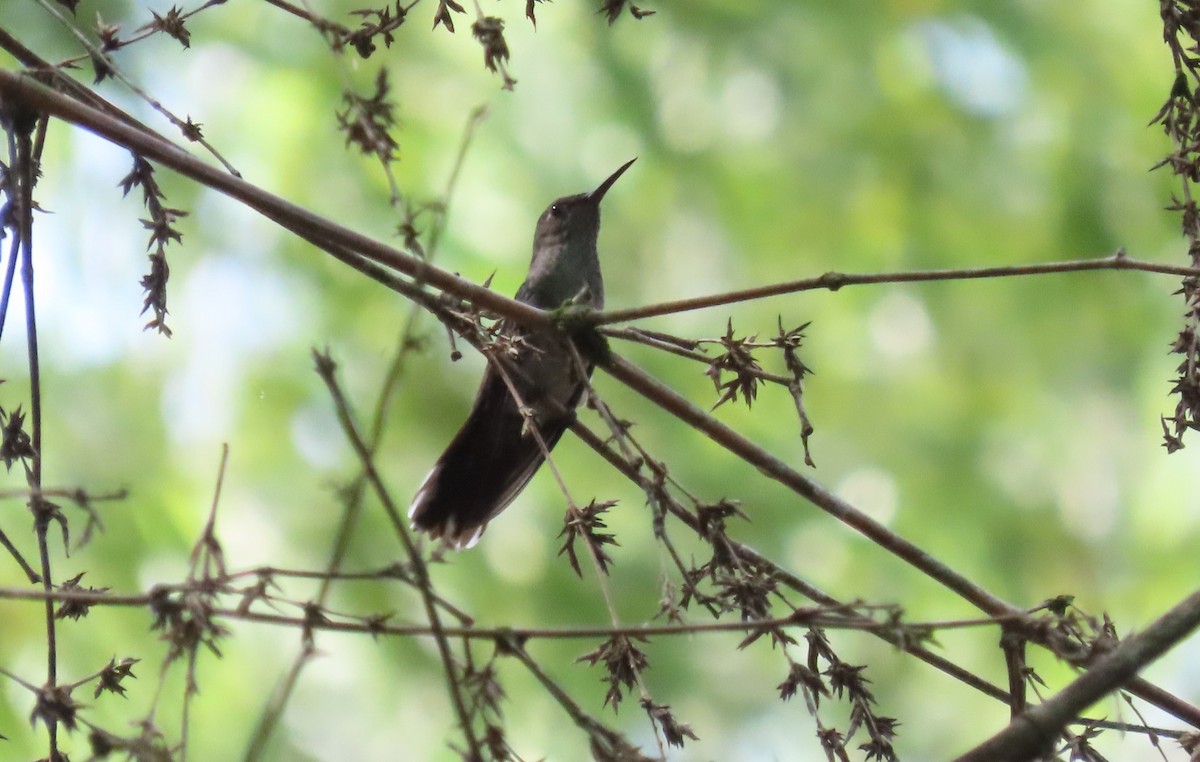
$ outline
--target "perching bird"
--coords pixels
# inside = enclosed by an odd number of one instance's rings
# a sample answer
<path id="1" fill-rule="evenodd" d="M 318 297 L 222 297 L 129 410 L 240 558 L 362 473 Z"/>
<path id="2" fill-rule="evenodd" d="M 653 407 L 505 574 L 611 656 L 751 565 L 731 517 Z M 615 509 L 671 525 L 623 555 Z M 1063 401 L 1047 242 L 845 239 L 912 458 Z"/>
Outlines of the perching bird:
<path id="1" fill-rule="evenodd" d="M 525 487 L 544 460 L 544 452 L 521 413 L 509 382 L 530 410 L 547 451 L 554 446 L 570 423 L 587 381 L 561 335 L 527 332 L 518 325 L 504 324 L 500 334 L 515 339 L 516 357 L 503 363 L 503 375 L 490 361 L 469 416 L 417 491 L 408 514 L 415 527 L 459 550 L 477 542 L 488 522 L 508 506 Z M 555 309 L 568 302 L 600 310 L 604 304 L 603 284 L 597 249 L 601 199 L 635 159 L 624 164 L 593 191 L 557 199 L 542 214 L 537 223 L 529 272 L 514 298 L 542 309 Z"/>

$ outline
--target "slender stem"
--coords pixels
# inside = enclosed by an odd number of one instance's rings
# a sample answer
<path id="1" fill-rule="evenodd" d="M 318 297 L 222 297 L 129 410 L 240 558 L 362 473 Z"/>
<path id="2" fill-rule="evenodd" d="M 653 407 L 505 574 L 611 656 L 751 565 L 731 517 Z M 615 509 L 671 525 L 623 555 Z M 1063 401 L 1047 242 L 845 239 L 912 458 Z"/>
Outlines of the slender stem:
<path id="1" fill-rule="evenodd" d="M 997 626 L 1005 621 L 987 618 L 913 623 L 902 626 L 890 621 L 881 622 L 859 615 L 848 615 L 843 604 L 829 610 L 819 607 L 798 610 L 784 617 L 757 620 L 671 624 L 608 625 L 588 627 L 505 627 L 444 626 L 440 631 L 449 637 L 477 640 L 491 640 L 498 637 L 513 636 L 522 639 L 568 640 L 606 638 L 621 636 L 632 638 L 717 633 L 745 634 L 785 627 L 819 627 L 828 629 L 882 634 L 902 627 L 931 631 L 966 629 Z M 218 608 L 213 610 L 214 615 L 242 621 L 250 621 L 273 625 L 298 627 L 307 626 L 325 631 L 400 636 L 437 636 L 432 626 L 414 625 L 379 625 L 369 622 L 328 620 L 314 623 L 299 616 Z"/>
<path id="2" fill-rule="evenodd" d="M 2 336 L 6 320 L 15 275 L 16 267 L 20 254 L 20 236 L 13 236 L 10 242 L 8 259 L 6 264 L 3 285 L 0 294 L 0 336 Z M 17 203 L 21 185 L 15 173 L 19 172 L 19 168 L 9 167 L 10 172 L 8 192 L 13 202 Z M 8 135 L 9 145 L 9 155 L 15 159 L 18 155 L 14 131 L 10 131 Z"/>
<path id="3" fill-rule="evenodd" d="M 16 137 L 17 154 L 11 170 L 15 173 L 17 190 L 13 202 L 20 231 L 21 273 L 23 289 L 27 351 L 31 401 L 30 422 L 32 453 L 27 470 L 27 484 L 35 495 L 29 502 L 34 515 L 43 591 L 53 590 L 51 563 L 48 546 L 49 506 L 40 495 L 41 485 L 43 445 L 42 438 L 42 407 L 32 253 L 32 231 L 33 187 L 35 183 L 33 147 L 30 132 L 19 132 Z M 47 662 L 47 690 L 57 687 L 57 640 L 53 601 L 45 600 Z M 57 720 L 46 716 L 50 759 L 57 759 Z"/>
<path id="4" fill-rule="evenodd" d="M 318 372 L 330 392 L 339 421 L 359 460 L 367 479 L 389 518 L 409 556 L 422 600 L 444 667 L 449 693 L 466 741 L 473 759 L 482 759 L 481 752 L 462 693 L 458 671 L 439 612 L 427 566 L 388 490 L 384 485 L 374 465 L 372 456 L 351 415 L 348 403 L 335 377 L 335 366 L 331 358 L 313 351 Z"/>
<path id="5" fill-rule="evenodd" d="M 344 36 L 349 35 L 351 30 L 342 25 L 311 13 L 306 9 L 291 3 L 286 0 L 264 0 L 269 4 L 308 22 L 319 29 L 327 29 Z"/>
<path id="6" fill-rule="evenodd" d="M 8 310 L 17 263 L 21 255 L 20 247 L 22 238 L 20 234 L 11 237 L 2 290 L 0 290 L 0 336 L 2 336 Z M 16 131 L 11 129 L 7 134 L 10 160 L 8 186 L 5 190 L 15 209 L 20 209 L 24 183 L 21 179 Z M 0 531 L 0 543 L 17 562 L 32 584 L 40 581 L 41 577 L 32 567 L 3 531 Z"/>
<path id="7" fill-rule="evenodd" d="M 41 577 L 37 572 L 24 557 L 4 532 L 0 531 L 0 544 L 17 562 L 32 584 L 40 581 Z"/>
<path id="8" fill-rule="evenodd" d="M 262 758 L 266 751 L 266 747 L 279 718 L 282 716 L 284 708 L 290 699 L 302 669 L 311 659 L 316 652 L 314 647 L 306 643 L 297 654 L 291 666 L 273 690 L 269 701 L 262 713 L 243 757 L 243 762 L 253 762 Z M 303 631 L 307 631 L 310 623 L 301 621 L 297 626 Z"/>
<path id="9" fill-rule="evenodd" d="M 450 206 L 468 150 L 474 139 L 476 129 L 487 115 L 487 107 L 480 106 L 473 110 L 469 116 L 447 182 L 446 189 L 443 195 L 441 213 L 435 216 L 430 228 L 427 252 L 427 259 L 431 261 L 436 258 L 449 215 Z"/>
<path id="10" fill-rule="evenodd" d="M 677 344 L 662 340 L 652 335 L 647 334 L 636 328 L 604 328 L 600 331 L 607 336 L 637 343 L 685 358 L 709 365 L 713 363 L 714 358 L 697 350 L 686 348 Z M 784 386 L 788 386 L 793 383 L 793 379 L 779 374 L 771 373 L 760 368 L 744 368 L 744 372 L 757 378 Z M 754 346 L 775 346 L 768 344 Z"/>

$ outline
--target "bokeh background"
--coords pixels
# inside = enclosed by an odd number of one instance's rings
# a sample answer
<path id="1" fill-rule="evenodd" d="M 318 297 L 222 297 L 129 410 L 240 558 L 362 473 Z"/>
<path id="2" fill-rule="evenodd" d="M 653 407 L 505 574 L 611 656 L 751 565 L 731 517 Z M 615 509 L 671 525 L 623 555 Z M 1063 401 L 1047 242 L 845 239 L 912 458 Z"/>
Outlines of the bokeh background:
<path id="1" fill-rule="evenodd" d="M 512 0 L 485 9 L 506 19 L 513 93 L 484 68 L 467 11 L 456 34 L 430 30 L 435 4 L 416 3 L 393 45 L 368 59 L 334 54 L 309 25 L 264 2 L 216 5 L 191 20 L 191 49 L 160 35 L 116 54 L 123 72 L 180 116 L 191 116 L 247 180 L 369 235 L 395 242 L 399 218 L 378 163 L 349 151 L 335 123 L 344 88 L 368 94 L 379 68 L 388 70 L 398 115 L 396 179 L 404 195 L 427 200 L 444 194 L 470 112 L 485 105 L 452 196 L 436 263 L 509 295 L 523 279 L 536 217 L 552 198 L 591 188 L 632 155 L 640 158 L 605 199 L 601 247 L 610 307 L 626 307 L 819 275 L 1030 263 L 1112 255 L 1185 264 L 1168 174 L 1149 171 L 1171 148 L 1151 121 L 1174 77 L 1154 3 L 1111 2 L 646 3 L 657 15 L 607 24 L 594 3 L 538 4 L 535 31 Z M 1166 353 L 1182 314 L 1171 276 L 1097 273 L 819 291 L 648 320 L 642 326 L 692 337 L 760 334 L 811 320 L 802 357 L 815 371 L 806 388 L 817 479 L 973 580 L 1022 607 L 1070 593 L 1084 611 L 1110 614 L 1122 634 L 1138 630 L 1192 589 L 1199 527 L 1195 448 L 1168 456 L 1159 443 L 1176 361 Z M 339 513 L 338 490 L 356 471 L 309 351 L 328 347 L 363 418 L 371 410 L 410 306 L 221 195 L 160 171 L 168 205 L 188 210 L 182 244 L 170 248 L 170 339 L 142 330 L 140 278 L 146 267 L 140 200 L 116 188 L 131 166 L 128 153 L 74 127 L 53 124 L 45 155 L 35 239 L 46 418 L 45 483 L 100 491 L 129 487 L 129 500 L 102 508 L 106 533 L 56 563 L 57 574 L 126 593 L 181 580 L 211 502 L 222 442 L 232 447 L 216 528 L 231 567 L 323 568 Z M 839 598 L 899 604 L 913 621 L 975 617 L 972 608 L 599 373 L 597 388 L 679 480 L 704 499 L 738 499 L 751 520 L 733 534 Z M 269 760 L 450 759 L 453 720 L 431 641 L 321 635 L 268 753 Z M 647 686 L 701 737 L 671 759 L 823 759 L 802 702 L 777 700 L 787 663 L 763 641 L 739 652 L 737 635 L 698 635 L 650 642 Z M 564 499 L 544 472 L 473 549 L 434 569 L 440 590 L 484 625 L 605 625 L 608 616 L 592 573 L 578 580 L 557 553 Z M 833 642 L 844 660 L 867 665 L 881 714 L 898 717 L 901 759 L 944 759 L 987 737 L 1006 722 L 1007 709 L 869 637 L 837 634 Z M 484 363 L 474 351 L 452 363 L 444 331 L 426 315 L 418 327 L 424 349 L 408 359 L 377 462 L 403 503 L 464 418 Z M 234 623 L 219 658 L 203 656 L 191 722 L 190 759 L 238 759 L 272 689 L 300 646 L 294 630 Z M 555 453 L 576 500 L 615 499 L 612 591 L 628 624 L 655 616 L 665 564 L 640 493 L 569 435 Z M 152 704 L 163 652 L 146 611 L 100 608 L 60 631 L 61 672 L 69 681 L 126 655 L 143 659 L 126 697 L 92 701 L 87 716 L 118 733 Z M 511 742 L 524 759 L 584 759 L 585 739 L 517 664 L 500 662 Z M 530 652 L 584 704 L 654 751 L 651 729 L 632 701 L 613 718 L 596 670 L 574 662 L 594 642 L 532 642 Z M 803 469 L 797 417 L 784 390 L 765 388 L 752 408 L 722 406 L 718 417 Z M 45 677 L 41 608 L 30 602 L 0 600 L 0 663 L 35 684 Z M 50 61 L 80 56 L 79 44 L 38 2 L 0 0 L 0 25 Z M 28 692 L 6 679 L 0 686 L 0 758 L 29 760 L 45 753 Z M 397 622 L 424 620 L 409 590 L 373 583 L 343 585 L 331 605 L 346 612 L 394 611 Z M 718 399 L 701 366 L 636 347 L 616 347 L 706 408 Z M 1002 684 L 997 630 L 939 635 L 945 654 Z M 0 346 L 0 405 L 29 404 L 22 331 L 11 318 Z M 400 559 L 401 549 L 372 502 L 348 565 L 373 569 Z M 81 1 L 74 22 L 90 34 L 96 15 L 130 33 L 169 4 Z M 1147 677 L 1196 702 L 1200 651 L 1189 641 L 1150 669 Z M 33 556 L 31 522 L 20 501 L 0 502 L 0 527 Z M 168 670 L 158 722 L 177 733 L 183 672 Z M 108 80 L 97 89 L 163 132 L 170 129 L 123 86 Z M 1155 755 L 1145 739 L 1112 735 L 1101 746 L 1125 760 Z M 358 1 L 312 3 L 312 11 L 353 26 Z M 1072 675 L 1049 658 L 1033 661 L 1053 689 Z M 16 564 L 0 560 L 0 587 L 22 585 Z M 81 733 L 65 741 L 73 759 L 87 758 Z M 1112 700 L 1091 714 L 1134 719 Z M 287 595 L 303 601 L 316 589 L 292 584 Z"/>

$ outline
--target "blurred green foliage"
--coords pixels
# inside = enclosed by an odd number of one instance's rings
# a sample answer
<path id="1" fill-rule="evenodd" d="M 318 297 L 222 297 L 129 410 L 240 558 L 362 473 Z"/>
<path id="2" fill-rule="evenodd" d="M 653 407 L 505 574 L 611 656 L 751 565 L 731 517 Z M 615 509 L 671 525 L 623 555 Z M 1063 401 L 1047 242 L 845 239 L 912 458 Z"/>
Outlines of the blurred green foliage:
<path id="1" fill-rule="evenodd" d="M 819 275 L 1032 263 L 1112 254 L 1183 264 L 1168 174 L 1147 172 L 1170 148 L 1150 121 L 1173 80 L 1155 7 L 1144 3 L 890 2 L 646 4 L 656 15 L 606 26 L 591 3 L 538 4 L 536 32 L 513 1 L 487 8 L 505 18 L 515 92 L 502 92 L 462 16 L 457 34 L 429 30 L 434 5 L 416 3 L 392 46 L 366 59 L 332 53 L 311 26 L 267 3 L 215 5 L 192 19 L 189 50 L 160 35 L 115 54 L 122 71 L 180 116 L 190 115 L 247 180 L 360 231 L 395 243 L 399 219 L 377 161 L 348 152 L 334 120 L 345 87 L 368 94 L 379 68 L 388 70 L 399 114 L 398 187 L 418 202 L 442 196 L 472 108 L 487 106 L 453 191 L 437 264 L 511 294 L 524 276 L 534 220 L 551 198 L 589 188 L 632 155 L 640 160 L 605 199 L 601 247 L 610 307 L 626 307 Z M 1085 611 L 1110 613 L 1122 634 L 1138 629 L 1192 589 L 1198 523 L 1195 452 L 1163 453 L 1158 415 L 1169 411 L 1177 305 L 1171 277 L 1105 272 L 807 292 L 645 321 L 645 327 L 692 337 L 759 334 L 812 321 L 801 357 L 814 369 L 805 398 L 815 426 L 813 476 L 976 582 L 1022 607 L 1068 592 Z M 106 531 L 85 548 L 55 555 L 56 574 L 126 593 L 180 580 L 211 501 L 222 442 L 232 450 L 216 526 L 230 567 L 324 568 L 340 512 L 338 491 L 356 470 L 308 351 L 330 349 L 362 421 L 368 421 L 409 305 L 227 199 L 160 171 L 169 205 L 187 210 L 183 243 L 170 249 L 172 340 L 141 331 L 142 209 L 115 188 L 130 164 L 128 154 L 70 126 L 53 123 L 45 152 L 35 239 L 46 414 L 46 484 L 104 491 L 128 486 L 130 499 L 100 508 Z M 970 607 L 598 372 L 596 387 L 678 480 L 704 500 L 737 499 L 752 522 L 735 524 L 734 535 L 840 599 L 899 604 L 914 622 L 977 616 Z M 431 642 L 321 634 L 268 754 L 270 759 L 449 759 L 453 720 Z M 776 698 L 788 665 L 764 640 L 740 652 L 735 634 L 653 640 L 646 686 L 701 737 L 671 759 L 822 759 L 804 703 Z M 610 621 L 594 578 L 576 579 L 556 552 L 564 499 L 544 472 L 471 550 L 434 569 L 440 590 L 484 626 L 602 626 Z M 1005 723 L 1008 710 L 867 636 L 833 634 L 841 658 L 867 668 L 882 714 L 900 717 L 900 758 L 937 760 L 965 750 Z M 399 502 L 412 492 L 465 415 L 484 362 L 473 351 L 453 364 L 443 329 L 418 316 L 422 351 L 408 356 L 377 461 Z M 294 630 L 237 623 L 218 658 L 202 655 L 190 726 L 190 759 L 238 759 L 273 687 L 300 647 Z M 640 624 L 656 614 L 665 569 L 641 494 L 569 435 L 554 455 L 576 501 L 620 499 L 609 521 L 620 542 L 610 583 L 622 622 Z M 114 656 L 143 658 L 127 696 L 89 700 L 88 719 L 119 732 L 151 706 L 163 651 L 143 610 L 108 608 L 62 626 L 59 643 L 64 680 L 91 674 Z M 581 759 L 586 740 L 515 662 L 499 662 L 511 743 L 524 759 Z M 531 641 L 530 652 L 585 705 L 653 752 L 650 726 L 632 702 L 616 717 L 604 707 L 600 672 L 574 663 L 592 641 Z M 796 416 L 784 391 L 765 387 L 751 410 L 725 405 L 715 414 L 800 469 L 803 465 Z M 41 609 L 28 601 L 0 600 L 0 664 L 36 684 L 44 673 Z M 34 3 L 2 0 L 0 25 L 49 61 L 80 55 L 76 41 Z M 0 700 L 0 758 L 31 759 L 45 753 L 27 692 L 5 680 Z M 339 586 L 332 610 L 395 613 L 394 623 L 425 621 L 411 591 L 374 582 Z M 718 399 L 701 366 L 635 346 L 613 345 L 705 408 Z M 1005 680 L 995 630 L 939 634 L 942 652 L 996 682 Z M 347 566 L 371 570 L 401 559 L 399 545 L 371 500 Z M 22 333 L 11 315 L 0 351 L 0 406 L 29 404 Z M 1181 647 L 1146 676 L 1197 702 L 1195 648 Z M 98 12 L 128 34 L 149 19 L 149 6 L 81 3 L 74 19 L 86 30 Z M 179 664 L 169 670 L 157 722 L 176 734 L 184 680 Z M 0 528 L 34 556 L 28 517 L 13 499 L 0 510 Z M 170 129 L 118 82 L 97 89 L 164 133 Z M 326 2 L 311 10 L 353 27 L 358 3 Z M 22 585 L 16 565 L 0 560 L 0 587 Z M 1041 659 L 1042 676 L 1058 686 L 1071 672 Z M 1112 746 L 1149 754 L 1145 740 L 1112 736 Z M 65 742 L 73 760 L 88 757 L 79 732 Z M 316 588 L 289 582 L 287 597 L 304 602 Z"/>

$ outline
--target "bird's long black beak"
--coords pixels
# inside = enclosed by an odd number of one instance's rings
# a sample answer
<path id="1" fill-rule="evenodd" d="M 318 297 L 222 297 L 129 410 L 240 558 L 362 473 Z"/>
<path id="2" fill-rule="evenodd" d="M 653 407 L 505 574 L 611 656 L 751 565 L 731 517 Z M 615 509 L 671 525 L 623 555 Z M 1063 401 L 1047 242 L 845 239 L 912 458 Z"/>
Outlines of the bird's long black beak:
<path id="1" fill-rule="evenodd" d="M 588 198 L 598 204 L 609 189 L 619 178 L 637 159 L 637 156 L 623 165 L 618 169 L 589 194 Z"/>

